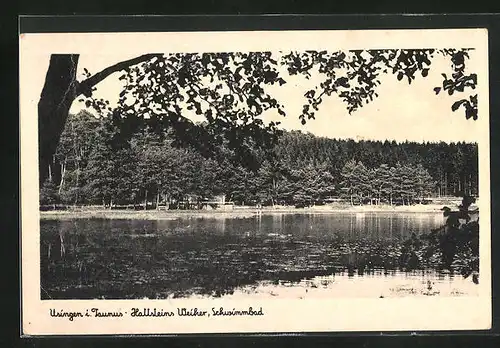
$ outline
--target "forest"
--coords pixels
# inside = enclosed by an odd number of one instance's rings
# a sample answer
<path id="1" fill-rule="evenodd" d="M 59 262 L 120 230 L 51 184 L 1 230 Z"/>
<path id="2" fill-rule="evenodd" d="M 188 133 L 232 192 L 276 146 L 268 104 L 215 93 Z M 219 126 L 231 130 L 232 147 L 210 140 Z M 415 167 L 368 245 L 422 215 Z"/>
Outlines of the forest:
<path id="1" fill-rule="evenodd" d="M 360 141 L 323 138 L 297 131 L 284 131 L 279 134 L 276 145 L 264 150 L 248 148 L 256 160 L 248 163 L 234 160 L 229 148 L 220 147 L 213 155 L 207 156 L 198 148 L 181 144 L 165 130 L 143 125 L 134 127 L 132 132 L 111 117 L 97 117 L 83 110 L 69 116 L 56 151 L 48 167 L 47 179 L 40 189 L 40 206 L 73 205 L 101 205 L 108 208 L 130 206 L 140 209 L 165 207 L 173 209 L 185 207 L 184 202 L 200 203 L 217 195 L 225 195 L 225 200 L 238 205 L 291 205 L 301 207 L 338 200 L 354 205 L 365 204 L 407 205 L 426 202 L 429 198 L 465 194 L 476 196 L 478 191 L 478 163 L 477 144 L 465 143 L 427 143 L 384 141 Z"/>

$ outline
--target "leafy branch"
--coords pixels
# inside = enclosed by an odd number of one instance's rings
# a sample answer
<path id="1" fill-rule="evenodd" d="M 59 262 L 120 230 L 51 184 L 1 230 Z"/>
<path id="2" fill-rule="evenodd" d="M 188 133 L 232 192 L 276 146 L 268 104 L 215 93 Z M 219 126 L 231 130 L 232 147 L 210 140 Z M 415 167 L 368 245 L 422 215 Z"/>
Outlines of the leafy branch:
<path id="1" fill-rule="evenodd" d="M 437 53 L 450 59 L 454 71 L 450 77 L 443 73 L 443 86 L 434 88 L 435 93 L 439 94 L 442 89 L 447 91 L 449 95 L 459 92 L 466 92 L 468 88 L 475 89 L 477 82 L 477 74 L 466 74 L 466 60 L 470 58 L 468 53 L 471 49 L 465 48 L 463 49 L 410 49 L 358 50 L 353 50 L 346 52 L 339 51 L 330 53 L 322 51 L 291 52 L 283 56 L 281 64 L 286 66 L 290 75 L 302 74 L 309 80 L 313 71 L 327 77 L 319 85 L 305 93 L 307 101 L 300 116 L 303 125 L 307 119 L 314 119 L 314 114 L 322 102 L 325 95 L 337 94 L 347 105 L 347 111 L 351 113 L 374 100 L 378 95 L 375 88 L 381 84 L 380 75 L 391 73 L 400 81 L 406 80 L 410 84 L 415 80 L 418 71 L 423 78 L 428 76 L 432 60 Z M 477 93 L 466 99 L 462 99 L 452 104 L 452 111 L 456 111 L 460 107 L 464 107 L 466 119 L 472 118 L 476 120 L 478 116 L 477 103 Z"/>

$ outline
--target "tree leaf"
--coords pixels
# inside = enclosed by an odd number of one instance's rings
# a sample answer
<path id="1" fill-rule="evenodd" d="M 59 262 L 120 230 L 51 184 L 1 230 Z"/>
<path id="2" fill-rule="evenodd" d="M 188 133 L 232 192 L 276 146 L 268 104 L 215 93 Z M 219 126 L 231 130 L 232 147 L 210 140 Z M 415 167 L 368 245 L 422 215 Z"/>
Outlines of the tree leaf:
<path id="1" fill-rule="evenodd" d="M 464 99 L 457 101 L 452 104 L 451 109 L 452 111 L 456 111 L 464 102 L 468 102 Z"/>

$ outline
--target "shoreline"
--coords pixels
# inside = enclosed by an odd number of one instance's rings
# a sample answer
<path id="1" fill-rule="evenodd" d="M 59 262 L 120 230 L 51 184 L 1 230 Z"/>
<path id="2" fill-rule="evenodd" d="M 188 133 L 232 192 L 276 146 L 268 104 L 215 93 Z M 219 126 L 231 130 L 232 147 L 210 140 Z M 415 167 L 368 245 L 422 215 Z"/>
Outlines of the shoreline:
<path id="1" fill-rule="evenodd" d="M 264 208 L 260 209 L 252 207 L 214 210 L 127 210 L 92 209 L 86 208 L 63 210 L 40 211 L 40 219 L 76 219 L 80 218 L 85 219 L 128 219 L 151 220 L 172 220 L 184 218 L 215 218 L 219 217 L 228 218 L 246 218 L 258 215 L 287 214 L 323 214 L 346 213 L 356 213 L 360 214 L 369 213 L 437 213 L 442 214 L 441 209 L 444 205 L 423 205 L 401 206 L 371 206 L 350 206 L 342 207 L 318 206 L 307 208 L 278 207 L 274 208 Z"/>

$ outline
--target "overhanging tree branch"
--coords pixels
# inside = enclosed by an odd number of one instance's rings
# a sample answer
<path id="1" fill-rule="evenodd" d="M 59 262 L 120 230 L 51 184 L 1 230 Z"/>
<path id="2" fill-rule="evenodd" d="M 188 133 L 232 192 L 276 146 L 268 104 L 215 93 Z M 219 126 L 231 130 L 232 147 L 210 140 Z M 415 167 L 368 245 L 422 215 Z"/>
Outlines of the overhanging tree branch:
<path id="1" fill-rule="evenodd" d="M 163 54 L 155 53 L 146 54 L 127 60 L 118 63 L 106 68 L 83 81 L 79 83 L 77 90 L 77 95 L 83 94 L 87 97 L 91 97 L 92 87 L 94 86 L 103 80 L 110 75 L 114 73 L 125 69 L 129 67 L 149 60 L 153 58 L 159 58 L 163 56 Z"/>

